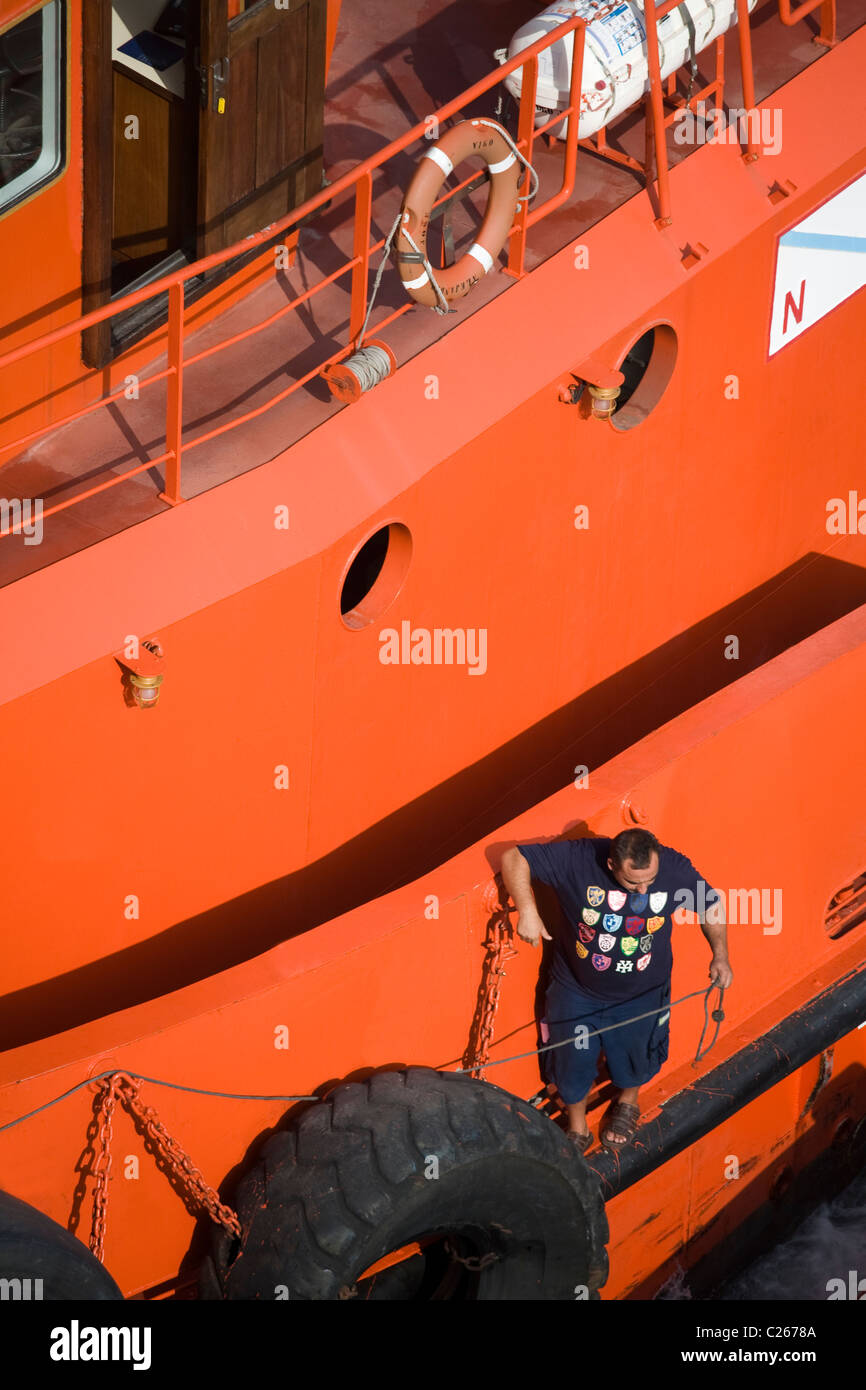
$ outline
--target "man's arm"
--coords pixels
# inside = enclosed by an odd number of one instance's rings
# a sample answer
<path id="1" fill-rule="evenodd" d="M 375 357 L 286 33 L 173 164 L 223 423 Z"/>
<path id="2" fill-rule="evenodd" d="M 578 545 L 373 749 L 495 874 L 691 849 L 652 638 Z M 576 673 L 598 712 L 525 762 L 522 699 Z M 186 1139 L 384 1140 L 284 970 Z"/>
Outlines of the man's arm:
<path id="1" fill-rule="evenodd" d="M 728 957 L 726 919 L 723 899 L 719 896 L 714 904 L 708 908 L 701 922 L 701 929 L 711 948 L 712 954 L 709 976 L 712 983 L 727 988 L 732 984 L 733 975 Z"/>
<path id="2" fill-rule="evenodd" d="M 545 928 L 538 910 L 531 884 L 531 873 L 529 864 L 516 846 L 504 852 L 501 865 L 501 870 L 503 882 L 519 914 L 517 929 L 518 936 L 535 947 L 541 937 L 547 940 L 552 939 Z"/>

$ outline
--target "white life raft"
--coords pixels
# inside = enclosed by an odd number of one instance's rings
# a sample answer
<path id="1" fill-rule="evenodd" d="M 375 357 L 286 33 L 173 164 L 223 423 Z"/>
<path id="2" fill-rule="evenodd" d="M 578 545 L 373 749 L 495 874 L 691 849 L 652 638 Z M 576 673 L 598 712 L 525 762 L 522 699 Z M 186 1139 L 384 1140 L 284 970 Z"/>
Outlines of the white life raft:
<path id="1" fill-rule="evenodd" d="M 595 0 L 562 0 L 549 6 L 516 32 L 506 52 L 509 60 L 577 14 L 587 21 L 578 130 L 580 139 L 591 136 L 640 101 L 650 87 L 644 11 L 642 0 L 623 0 L 619 3 L 600 4 Z M 736 24 L 736 0 L 686 0 L 657 23 L 661 77 L 669 76 Z M 536 125 L 543 125 L 555 111 L 568 108 L 574 45 L 573 32 L 539 55 L 536 103 Z M 522 89 L 521 68 L 504 78 L 504 85 L 518 100 Z M 550 132 L 563 137 L 567 132 L 567 118 Z M 750 12 L 758 0 L 748 0 Z"/>

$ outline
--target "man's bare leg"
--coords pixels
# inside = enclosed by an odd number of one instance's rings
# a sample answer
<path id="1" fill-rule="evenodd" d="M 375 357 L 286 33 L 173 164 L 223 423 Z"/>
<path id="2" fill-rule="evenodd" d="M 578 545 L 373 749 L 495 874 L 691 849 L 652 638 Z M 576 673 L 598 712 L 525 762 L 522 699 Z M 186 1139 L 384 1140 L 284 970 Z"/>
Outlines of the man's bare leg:
<path id="1" fill-rule="evenodd" d="M 568 1128 L 569 1132 L 587 1135 L 588 1129 L 586 1110 L 587 1094 L 582 1100 L 574 1104 L 566 1105 L 569 1123 Z"/>
<path id="2" fill-rule="evenodd" d="M 627 1104 L 638 1106 L 639 1087 L 624 1088 L 620 1093 L 618 1101 Z M 621 1135 L 613 1134 L 609 1128 L 605 1128 L 603 1135 L 605 1141 L 619 1147 L 628 1142 L 623 1139 Z M 585 1109 L 585 1099 L 583 1103 Z"/>

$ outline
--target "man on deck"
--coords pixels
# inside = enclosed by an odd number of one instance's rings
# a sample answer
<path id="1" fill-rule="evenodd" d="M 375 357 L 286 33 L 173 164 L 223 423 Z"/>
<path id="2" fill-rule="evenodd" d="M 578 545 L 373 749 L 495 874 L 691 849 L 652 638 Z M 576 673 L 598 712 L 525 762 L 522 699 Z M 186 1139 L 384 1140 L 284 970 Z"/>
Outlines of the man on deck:
<path id="1" fill-rule="evenodd" d="M 502 879 L 519 913 L 518 936 L 535 946 L 540 938 L 551 940 L 538 911 L 530 879 L 535 878 L 555 889 L 569 927 L 556 938 L 545 1008 L 551 1043 L 573 1042 L 548 1052 L 553 1080 L 568 1112 L 570 1138 L 582 1154 L 593 1141 L 586 1120 L 586 1100 L 603 1050 L 611 1078 L 621 1093 L 600 1135 L 604 1148 L 621 1149 L 634 1135 L 639 1119 L 638 1090 L 658 1072 L 668 1054 L 673 912 L 682 908 L 697 913 L 711 952 L 710 982 L 728 988 L 733 978 L 728 956 L 723 902 L 684 855 L 662 844 L 648 830 L 625 830 L 613 838 L 564 839 L 544 844 L 522 844 L 506 851 L 502 861 Z M 618 1028 L 611 1027 L 644 1012 L 651 1015 Z"/>

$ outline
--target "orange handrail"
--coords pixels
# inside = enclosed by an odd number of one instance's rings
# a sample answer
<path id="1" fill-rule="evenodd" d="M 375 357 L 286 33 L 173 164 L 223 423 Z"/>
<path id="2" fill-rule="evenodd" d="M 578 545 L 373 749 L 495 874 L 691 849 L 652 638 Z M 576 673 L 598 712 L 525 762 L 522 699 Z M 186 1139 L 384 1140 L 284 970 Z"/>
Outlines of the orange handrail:
<path id="1" fill-rule="evenodd" d="M 651 123 L 656 153 L 656 173 L 658 189 L 658 214 L 656 225 L 661 228 L 672 225 L 665 121 L 657 28 L 657 23 L 678 6 L 681 0 L 663 0 L 658 6 L 651 0 L 645 0 L 646 37 L 650 84 L 647 121 Z M 751 41 L 750 15 L 747 0 L 736 0 L 738 38 L 744 107 L 747 112 L 747 142 L 742 156 L 749 163 L 758 157 L 752 138 L 754 123 L 751 117 L 755 107 L 755 93 Z M 828 0 L 814 0 L 814 3 L 828 3 Z M 780 0 L 781 5 L 789 0 Z"/>
<path id="2" fill-rule="evenodd" d="M 779 0 L 779 18 L 784 25 L 791 27 L 817 9 L 822 9 L 820 34 L 814 38 L 816 42 L 827 47 L 833 46 L 836 40 L 836 0 L 804 0 L 792 10 L 790 0 Z"/>
<path id="3" fill-rule="evenodd" d="M 430 122 L 428 117 L 275 223 L 237 243 L 179 269 L 0 356 L 0 371 L 161 294 L 169 293 L 167 369 L 141 382 L 140 389 L 167 378 L 166 451 L 162 456 L 42 512 L 43 520 L 73 504 L 91 497 L 158 463 L 166 463 L 165 487 L 161 499 L 174 504 L 184 501 L 181 489 L 182 453 L 248 421 L 280 402 L 357 345 L 366 310 L 369 257 L 384 245 L 384 239 L 371 246 L 372 176 L 375 171 L 420 138 L 429 138 Z M 354 190 L 355 199 L 353 255 L 344 265 L 264 321 L 184 361 L 184 284 L 279 236 L 345 192 Z M 181 439 L 184 368 L 253 334 L 351 271 L 349 343 L 263 405 L 188 441 Z M 533 81 L 521 83 L 521 129 L 527 127 L 526 112 L 534 119 L 538 55 L 573 31 L 581 31 L 575 46 L 570 105 L 560 116 L 578 115 L 585 21 L 575 16 L 434 112 L 434 119 L 439 125 L 502 81 L 503 77 L 529 64 Z M 508 269 L 521 275 L 527 229 L 570 197 L 574 187 L 577 152 L 577 118 L 567 145 L 563 182 L 560 190 L 528 216 L 524 213 L 512 229 Z M 117 398 L 116 392 L 82 409 L 2 446 L 7 453 Z M 375 326 L 378 331 L 414 306 L 409 302 Z M 531 127 L 519 145 L 530 159 L 534 131 Z M 13 531 L 0 531 L 0 539 Z"/>
<path id="4" fill-rule="evenodd" d="M 483 95 L 508 75 L 577 28 L 585 28 L 585 22 L 577 17 L 573 17 L 450 101 L 375 154 L 345 174 L 278 221 L 232 245 L 155 280 L 151 283 L 1 356 L 0 369 L 44 348 L 54 344 L 168 291 L 172 285 L 185 283 L 273 239 L 356 185 L 417 140 L 428 137 L 431 124 L 440 124 L 461 110 L 463 106 Z M 356 264 L 356 255 L 342 267 L 344 271 Z M 559 119 L 570 113 L 566 111 L 559 113 Z M 533 107 L 536 92 L 531 92 Z"/>
<path id="5" fill-rule="evenodd" d="M 428 117 L 275 223 L 225 249 L 183 267 L 0 356 L 0 370 L 162 294 L 168 294 L 167 368 L 141 381 L 139 390 L 166 379 L 166 451 L 157 459 L 112 478 L 42 512 L 44 519 L 163 462 L 166 467 L 162 500 L 174 504 L 182 502 L 182 454 L 263 414 L 359 345 L 366 311 L 370 257 L 385 245 L 384 237 L 371 246 L 373 173 L 413 143 L 430 135 L 431 121 Z M 262 321 L 190 357 L 184 357 L 184 295 L 186 282 L 270 242 L 346 192 L 354 192 L 353 254 L 343 265 Z M 191 439 L 182 440 L 182 410 L 185 369 L 253 335 L 351 272 L 348 343 L 265 403 Z M 571 198 L 575 185 L 586 22 L 575 15 L 434 112 L 433 119 L 439 126 L 518 69 L 524 69 L 520 100 L 517 146 L 531 165 L 534 141 L 549 128 L 569 119 L 561 187 L 542 204 L 528 209 L 528 171 L 521 190 L 523 196 L 509 239 L 507 274 L 523 276 L 527 231 Z M 660 226 L 670 222 L 670 199 L 656 22 L 677 5 L 680 0 L 665 0 L 657 9 L 651 0 L 646 7 L 650 81 L 650 107 L 656 149 Z M 539 127 L 535 123 L 538 56 L 573 32 L 575 36 L 568 106 Z M 747 0 L 737 0 L 745 101 L 749 108 L 754 102 Z M 6 454 L 119 398 L 116 392 L 2 446 Z M 409 301 L 374 325 L 377 333 L 415 306 Z M 442 195 L 435 206 L 452 196 L 453 190 Z M 0 539 L 13 531 L 0 530 Z"/>

